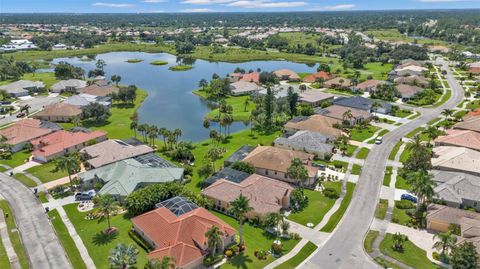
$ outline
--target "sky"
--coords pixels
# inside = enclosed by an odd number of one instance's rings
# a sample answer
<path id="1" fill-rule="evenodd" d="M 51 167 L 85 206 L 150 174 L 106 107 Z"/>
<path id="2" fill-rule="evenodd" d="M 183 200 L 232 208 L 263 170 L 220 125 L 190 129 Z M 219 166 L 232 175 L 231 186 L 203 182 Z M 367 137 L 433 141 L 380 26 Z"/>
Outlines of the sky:
<path id="1" fill-rule="evenodd" d="M 57 12 L 80 13 L 120 13 L 171 12 L 260 12 L 313 11 L 370 10 L 409 9 L 459 9 L 480 8 L 480 0 L 0 0 L 0 13 L 8 13 L 12 12 L 17 13 Z"/>

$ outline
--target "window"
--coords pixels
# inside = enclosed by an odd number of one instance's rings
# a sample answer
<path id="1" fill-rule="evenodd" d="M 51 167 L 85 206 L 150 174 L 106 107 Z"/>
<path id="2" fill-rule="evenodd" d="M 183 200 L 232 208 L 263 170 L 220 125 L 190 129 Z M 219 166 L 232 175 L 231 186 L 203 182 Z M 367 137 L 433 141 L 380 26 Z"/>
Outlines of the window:
<path id="1" fill-rule="evenodd" d="M 269 173 L 269 171 L 267 170 L 265 170 L 265 174 L 268 175 Z"/>

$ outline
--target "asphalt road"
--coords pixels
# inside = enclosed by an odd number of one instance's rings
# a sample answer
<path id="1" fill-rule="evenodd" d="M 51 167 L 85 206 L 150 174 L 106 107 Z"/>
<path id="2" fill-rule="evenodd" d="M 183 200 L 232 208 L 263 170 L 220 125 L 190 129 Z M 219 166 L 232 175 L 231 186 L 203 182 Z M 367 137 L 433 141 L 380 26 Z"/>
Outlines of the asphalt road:
<path id="1" fill-rule="evenodd" d="M 30 107 L 29 113 L 33 113 L 43 109 L 46 106 L 52 104 L 57 103 L 61 101 L 61 97 L 45 96 L 36 96 L 36 97 L 24 100 L 19 100 L 14 104 L 19 108 L 28 104 L 31 108 Z M 19 120 L 16 116 L 17 112 L 16 112 L 12 115 L 5 115 L 1 117 L 0 118 L 0 126 L 11 123 L 11 122 Z"/>
<path id="2" fill-rule="evenodd" d="M 44 211 L 44 208 L 34 196 L 31 190 L 18 181 L 10 177 L 3 173 L 0 173 L 0 193 L 3 198 L 8 201 L 12 210 L 28 257 L 32 268 L 35 269 L 68 269 L 72 268 L 64 250 L 57 237 Z"/>
<path id="3" fill-rule="evenodd" d="M 364 165 L 359 179 L 350 205 L 338 227 L 320 249 L 307 261 L 300 268 L 323 268 L 327 269 L 340 268 L 350 269 L 355 268 L 380 268 L 363 250 L 363 240 L 373 219 L 381 188 L 384 172 L 389 155 L 395 144 L 403 137 L 411 131 L 420 126 L 439 116 L 442 110 L 446 108 L 453 108 L 463 101 L 463 89 L 453 76 L 449 70 L 446 77 L 452 91 L 452 96 L 446 103 L 439 107 L 435 108 L 422 110 L 422 116 L 407 124 L 383 136 L 383 143 L 379 146 L 375 146 L 369 153 Z M 448 64 L 442 61 L 438 62 L 448 69 Z"/>

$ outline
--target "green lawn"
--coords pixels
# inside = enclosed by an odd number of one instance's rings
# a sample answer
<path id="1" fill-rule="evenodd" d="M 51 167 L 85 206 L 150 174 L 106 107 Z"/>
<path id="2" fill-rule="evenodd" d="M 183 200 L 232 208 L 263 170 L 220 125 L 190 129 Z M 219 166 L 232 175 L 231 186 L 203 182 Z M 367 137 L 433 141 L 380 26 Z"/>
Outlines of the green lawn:
<path id="1" fill-rule="evenodd" d="M 19 260 L 20 265 L 22 269 L 29 269 L 29 262 L 24 249 L 15 221 L 13 213 L 10 208 L 8 202 L 4 200 L 0 200 L 0 207 L 3 211 L 5 215 L 8 214 L 8 217 L 5 217 L 7 227 L 10 240 Z"/>
<path id="2" fill-rule="evenodd" d="M 378 231 L 371 230 L 370 229 L 365 237 L 364 242 L 364 248 L 367 253 L 372 253 L 373 251 L 372 247 L 375 240 L 379 233 Z"/>
<path id="3" fill-rule="evenodd" d="M 413 113 L 411 110 L 402 109 L 398 109 L 392 116 L 393 116 L 401 118 L 405 118 L 409 116 Z"/>
<path id="4" fill-rule="evenodd" d="M 67 172 L 66 171 L 58 170 L 60 171 L 55 171 L 55 162 L 51 161 L 44 164 L 37 166 L 32 167 L 26 170 L 26 171 L 39 179 L 44 183 L 59 179 L 68 176 Z"/>
<path id="5" fill-rule="evenodd" d="M 41 203 L 47 203 L 48 201 L 48 200 L 44 191 L 40 191 L 37 196 L 37 197 Z"/>
<path id="6" fill-rule="evenodd" d="M 395 206 L 394 206 L 392 214 L 392 220 L 392 222 L 397 223 L 401 225 L 406 225 L 410 222 L 411 218 L 410 216 L 406 214 L 406 209 L 400 209 Z M 396 200 L 395 205 L 397 202 Z M 393 221 L 393 220 L 397 220 L 395 221 Z"/>
<path id="7" fill-rule="evenodd" d="M 332 232 L 340 221 L 348 207 L 352 198 L 354 189 L 355 189 L 355 184 L 351 182 L 347 182 L 347 191 L 344 198 L 343 199 L 340 206 L 336 212 L 332 215 L 327 223 L 324 227 L 322 227 L 321 231 L 326 232 Z"/>
<path id="8" fill-rule="evenodd" d="M 404 269 L 401 267 L 397 266 L 397 265 L 386 260 L 381 257 L 377 257 L 373 259 L 377 262 L 377 263 L 385 268 L 398 269 Z"/>
<path id="9" fill-rule="evenodd" d="M 2 238 L 0 235 L 0 268 L 9 269 L 11 268 L 11 265 L 9 260 L 4 246 L 1 240 Z"/>
<path id="10" fill-rule="evenodd" d="M 250 99 L 246 107 L 244 102 L 251 97 L 245 95 L 243 96 L 228 96 L 225 100 L 227 104 L 232 106 L 233 110 L 233 117 L 234 121 L 244 121 L 249 119 L 251 111 L 255 109 L 255 104 Z M 207 114 L 207 118 L 211 120 L 218 120 L 218 108 L 211 111 Z M 196 91 L 192 92 L 202 98 L 206 98 L 205 92 L 201 90 Z"/>
<path id="11" fill-rule="evenodd" d="M 360 149 L 356 156 L 357 159 L 365 159 L 367 157 L 369 153 L 369 149 L 364 147 Z"/>
<path id="12" fill-rule="evenodd" d="M 125 62 L 130 63 L 138 63 L 144 61 L 141 59 L 129 59 Z"/>
<path id="13" fill-rule="evenodd" d="M 393 167 L 391 166 L 387 166 L 385 172 L 384 176 L 383 185 L 388 187 L 389 186 L 390 186 L 391 179 Z"/>
<path id="14" fill-rule="evenodd" d="M 0 160 L 0 163 L 8 166 L 13 168 L 18 166 L 24 164 L 27 159 L 31 156 L 31 152 L 24 151 L 20 151 L 13 154 L 10 159 L 4 160 Z"/>
<path id="15" fill-rule="evenodd" d="M 400 148 L 403 143 L 402 141 L 398 141 L 395 145 L 390 153 L 389 158 L 389 160 L 394 160 Z"/>
<path id="16" fill-rule="evenodd" d="M 387 212 L 388 204 L 388 200 L 384 199 L 380 199 L 379 203 L 377 206 L 375 213 L 375 217 L 382 220 L 385 219 L 386 214 Z"/>
<path id="17" fill-rule="evenodd" d="M 477 109 L 480 108 L 480 100 L 474 100 L 476 101 L 469 102 L 466 107 L 467 109 L 472 110 L 472 111 Z"/>
<path id="18" fill-rule="evenodd" d="M 428 259 L 426 255 L 426 251 L 418 247 L 410 241 L 404 243 L 404 248 L 402 252 L 395 251 L 392 246 L 393 246 L 393 235 L 387 233 L 384 239 L 380 245 L 381 252 L 401 262 L 414 268 L 429 269 L 435 269 L 439 267 L 434 264 Z"/>
<path id="19" fill-rule="evenodd" d="M 374 133 L 380 129 L 379 127 L 373 126 L 369 126 L 368 128 L 364 129 L 357 128 L 353 128 L 351 132 L 351 139 L 357 141 L 362 142 L 367 139 L 372 137 Z"/>
<path id="20" fill-rule="evenodd" d="M 274 237 L 264 231 L 263 229 L 247 224 L 243 226 L 243 235 L 246 246 L 246 251 L 242 254 L 236 256 L 230 259 L 223 265 L 219 268 L 225 269 L 242 268 L 257 268 L 259 269 L 264 267 L 275 259 L 274 257 L 270 256 L 265 260 L 259 260 L 254 255 L 254 250 L 269 250 L 275 239 Z M 281 239 L 283 246 L 283 254 L 288 253 L 300 241 L 296 240 Z M 217 212 L 211 212 L 237 230 L 238 228 L 238 223 L 235 219 Z"/>
<path id="21" fill-rule="evenodd" d="M 46 89 L 50 89 L 51 86 L 55 83 L 59 81 L 55 76 L 53 72 L 43 72 L 41 73 L 28 73 L 23 75 L 21 79 L 27 80 L 36 81 L 40 80 L 41 81 L 45 84 L 46 88 Z"/>
<path id="22" fill-rule="evenodd" d="M 317 248 L 317 246 L 309 241 L 305 246 L 303 246 L 301 250 L 294 256 L 285 262 L 274 268 L 277 269 L 288 269 L 295 268 L 312 254 Z"/>
<path id="23" fill-rule="evenodd" d="M 440 40 L 436 40 L 428 38 L 423 39 L 415 39 L 407 36 L 401 33 L 396 29 L 385 29 L 381 30 L 370 30 L 363 32 L 368 35 L 370 34 L 377 38 L 381 40 L 390 41 L 396 41 L 413 42 L 415 41 L 420 44 L 446 45 L 447 43 L 444 41 Z"/>
<path id="24" fill-rule="evenodd" d="M 352 156 L 354 152 L 354 151 L 359 147 L 354 145 L 348 144 L 347 145 L 346 155 L 349 157 L 353 157 Z"/>
<path id="25" fill-rule="evenodd" d="M 395 188 L 399 189 L 403 189 L 407 190 L 411 187 L 410 186 L 401 175 L 397 174 L 395 185 Z"/>
<path id="26" fill-rule="evenodd" d="M 109 269 L 108 258 L 110 252 L 117 244 L 122 243 L 128 245 L 134 245 L 139 250 L 137 266 L 142 269 L 144 265 L 147 262 L 146 251 L 136 244 L 128 234 L 128 232 L 132 225 L 131 221 L 122 215 L 113 216 L 110 219 L 112 226 L 117 228 L 118 232 L 113 236 L 106 236 L 101 232 L 107 228 L 107 224 L 106 220 L 99 221 L 97 220 L 87 220 L 85 218 L 88 213 L 84 212 L 79 212 L 77 209 L 77 204 L 70 204 L 63 207 L 86 247 L 97 268 L 100 269 Z"/>
<path id="27" fill-rule="evenodd" d="M 400 162 L 404 162 L 408 160 L 412 152 L 412 151 L 407 148 L 409 147 L 405 147 L 405 148 L 402 152 L 400 156 Z"/>
<path id="28" fill-rule="evenodd" d="M 443 95 L 443 96 L 439 101 L 434 104 L 434 107 L 438 107 L 442 105 L 446 102 L 451 98 L 452 92 L 451 90 L 446 90 L 445 95 Z"/>
<path id="29" fill-rule="evenodd" d="M 30 188 L 36 187 L 37 186 L 36 182 L 25 175 L 21 173 L 17 173 L 16 175 L 15 173 L 13 177 L 22 183 L 26 186 Z"/>
<path id="30" fill-rule="evenodd" d="M 354 175 L 360 175 L 362 171 L 362 166 L 358 165 L 359 164 L 354 164 L 352 168 L 351 174 Z"/>
<path id="31" fill-rule="evenodd" d="M 404 136 L 407 138 L 411 138 L 415 136 L 416 134 L 421 132 L 424 128 L 422 127 L 417 127 L 417 128 L 413 130 Z"/>
<path id="32" fill-rule="evenodd" d="M 309 200 L 308 206 L 304 208 L 301 212 L 291 213 L 287 218 L 291 220 L 300 224 L 305 225 L 308 223 L 312 223 L 316 225 L 321 222 L 325 214 L 332 208 L 336 200 L 325 197 L 321 192 L 309 190 L 304 190 L 305 194 Z"/>
<path id="33" fill-rule="evenodd" d="M 64 248 L 69 259 L 74 268 L 75 269 L 85 269 L 87 268 L 81 256 L 79 251 L 76 246 L 60 216 L 57 210 L 55 209 L 48 213 L 50 220 L 53 225 L 57 235 L 60 240 L 63 247 Z"/>
<path id="34" fill-rule="evenodd" d="M 162 65 L 166 65 L 169 63 L 166 61 L 160 60 L 156 60 L 149 63 L 152 65 L 158 65 L 158 66 Z"/>
<path id="35" fill-rule="evenodd" d="M 89 121 L 85 121 L 81 124 L 85 127 L 94 130 L 102 130 L 107 132 L 110 139 L 126 139 L 130 138 L 134 136 L 134 132 L 130 128 L 130 118 L 134 113 L 141 105 L 143 101 L 148 95 L 146 91 L 138 89 L 137 92 L 137 97 L 135 101 L 134 105 L 113 104 L 110 110 L 112 115 L 106 122 L 101 123 L 97 124 L 93 122 Z M 61 124 L 63 128 L 68 130 L 74 126 L 70 123 Z"/>

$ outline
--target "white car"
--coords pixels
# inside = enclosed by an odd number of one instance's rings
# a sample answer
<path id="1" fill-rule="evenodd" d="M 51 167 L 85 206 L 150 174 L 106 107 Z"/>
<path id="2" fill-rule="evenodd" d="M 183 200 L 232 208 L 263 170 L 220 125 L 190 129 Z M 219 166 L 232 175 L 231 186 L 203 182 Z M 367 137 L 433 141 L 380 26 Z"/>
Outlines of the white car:
<path id="1" fill-rule="evenodd" d="M 382 143 L 383 141 L 383 137 L 380 136 L 375 139 L 375 144 L 377 144 L 377 145 Z"/>

